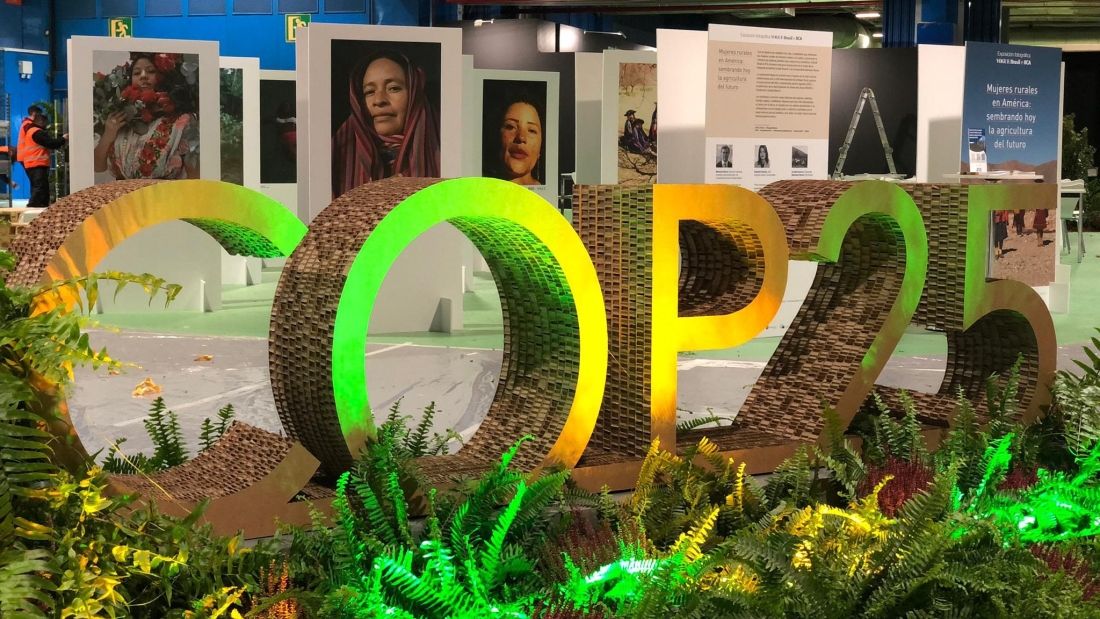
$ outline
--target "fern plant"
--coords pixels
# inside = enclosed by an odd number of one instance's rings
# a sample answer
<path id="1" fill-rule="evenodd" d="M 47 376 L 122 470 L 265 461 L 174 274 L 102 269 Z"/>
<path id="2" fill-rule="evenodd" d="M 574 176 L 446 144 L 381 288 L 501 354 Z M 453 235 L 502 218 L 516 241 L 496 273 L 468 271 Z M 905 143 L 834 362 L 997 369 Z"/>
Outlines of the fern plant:
<path id="1" fill-rule="evenodd" d="M 146 432 L 153 444 L 154 449 L 152 457 L 140 452 L 128 455 L 122 453 L 121 446 L 127 439 L 118 439 L 111 447 L 102 468 L 107 472 L 117 474 L 149 474 L 165 470 L 185 463 L 189 459 L 177 413 L 167 409 L 163 397 L 158 397 L 151 405 L 149 415 L 143 422 Z M 200 443 L 204 439 L 200 435 Z"/>
<path id="2" fill-rule="evenodd" d="M 353 617 L 374 613 L 408 617 L 506 617 L 532 604 L 540 583 L 534 573 L 533 549 L 545 542 L 551 530 L 543 512 L 560 497 L 568 472 L 554 469 L 533 476 L 515 471 L 510 465 L 523 440 L 502 455 L 500 463 L 477 479 L 458 483 L 455 490 L 439 495 L 433 489 L 423 495 L 427 517 L 424 528 L 415 531 L 410 522 L 410 501 L 418 490 L 402 486 L 402 468 L 412 466 L 400 432 L 380 432 L 363 452 L 356 469 L 339 477 L 333 506 L 333 530 L 328 532 L 325 519 L 317 513 L 312 531 L 293 530 L 291 557 L 307 552 L 311 558 L 295 561 L 291 570 L 321 595 L 299 594 L 300 603 L 327 617 Z"/>
<path id="3" fill-rule="evenodd" d="M 719 508 L 714 535 L 723 536 L 754 521 L 765 512 L 766 497 L 763 489 L 745 471 L 745 467 L 719 455 L 717 446 L 705 438 L 696 445 L 685 449 L 681 456 L 661 449 L 659 439 L 654 440 L 641 467 L 633 494 L 624 504 L 627 518 L 638 519 L 649 540 L 658 546 L 666 548 L 713 508 Z M 697 464 L 696 459 L 710 464 L 709 469 Z"/>
<path id="4" fill-rule="evenodd" d="M 199 452 L 201 453 L 209 450 L 225 433 L 234 420 L 236 412 L 234 406 L 230 403 L 217 411 L 218 422 L 214 423 L 208 418 L 204 419 L 201 428 L 199 440 L 200 444 Z"/>

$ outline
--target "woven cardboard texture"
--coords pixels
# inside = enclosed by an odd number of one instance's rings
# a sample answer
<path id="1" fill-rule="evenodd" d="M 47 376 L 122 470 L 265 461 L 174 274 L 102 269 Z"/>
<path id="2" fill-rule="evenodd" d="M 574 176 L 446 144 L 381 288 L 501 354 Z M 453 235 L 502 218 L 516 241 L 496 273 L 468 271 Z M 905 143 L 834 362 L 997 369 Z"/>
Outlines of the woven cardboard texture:
<path id="1" fill-rule="evenodd" d="M 9 285 L 26 286 L 48 283 L 50 278 L 46 270 L 64 243 L 88 220 L 105 207 L 124 195 L 165 181 L 127 180 L 96 185 L 61 199 L 36 218 L 18 238 L 13 241 L 11 249 L 19 257 L 16 269 L 9 281 Z M 232 222 L 214 218 L 182 218 L 208 234 L 232 255 L 266 258 L 282 257 L 283 253 L 270 241 L 251 229 Z M 96 234 L 95 230 L 88 230 L 86 234 Z"/>
<path id="2" fill-rule="evenodd" d="M 680 222 L 680 244 L 685 264 L 680 273 L 679 302 L 679 315 L 684 317 L 729 314 L 746 307 L 760 291 L 765 267 L 762 245 L 749 226 L 739 223 L 709 224 L 689 220 Z"/>
<path id="3" fill-rule="evenodd" d="M 516 465 L 531 469 L 541 464 L 563 428 L 575 392 L 579 359 L 579 331 L 574 303 L 562 271 L 550 253 L 525 229 L 500 217 L 457 217 L 449 221 L 468 236 L 482 254 L 494 276 L 503 309 L 504 355 L 496 395 L 480 428 L 457 454 L 423 459 L 422 463 L 430 479 L 444 482 L 452 476 L 477 473 L 499 461 L 500 453 L 526 434 L 532 437 L 515 458 Z M 321 459 L 327 473 L 334 476 L 348 469 L 357 455 L 352 453 L 337 414 L 332 354 L 335 321 L 341 294 L 356 294 L 345 289 L 346 275 L 363 245 L 381 220 L 410 195 L 438 181 L 421 179 L 390 179 L 358 187 L 337 199 L 313 220 L 308 234 L 286 262 L 276 295 L 269 347 L 272 387 L 284 429 Z"/>
<path id="4" fill-rule="evenodd" d="M 322 500 L 327 493 L 308 484 L 319 463 L 297 443 L 245 424 L 235 423 L 212 449 L 181 466 L 150 476 L 112 476 L 111 485 L 123 492 L 140 492 L 147 499 L 155 499 L 169 514 L 184 515 L 198 502 L 207 498 L 213 499 L 207 515 L 219 534 L 231 534 L 244 527 L 250 536 L 270 535 L 274 530 L 274 517 L 299 522 L 308 517 L 304 506 L 287 503 L 305 486 L 304 495 Z M 49 283 L 59 270 L 54 264 L 63 248 L 73 244 L 96 247 L 107 252 L 120 240 L 142 228 L 142 217 L 131 217 L 128 208 L 165 209 L 163 220 L 171 219 L 172 208 L 147 195 L 129 206 L 115 201 L 162 181 L 121 181 L 92 187 L 58 201 L 33 221 L 13 247 L 19 259 L 9 284 L 31 286 Z M 269 257 L 283 255 L 273 242 L 241 224 L 214 218 L 182 219 L 199 227 L 233 253 Z M 66 453 L 62 463 L 81 464 L 89 456 L 75 435 L 64 400 L 53 402 L 59 418 L 50 431 L 64 437 L 75 458 Z M 85 268 L 94 268 L 94 261 L 64 261 L 66 275 L 76 277 L 86 275 Z M 219 184 L 200 187 L 207 197 L 218 194 Z M 223 204 L 208 204 L 212 213 L 228 208 Z M 188 191 L 181 200 L 197 199 Z"/>
<path id="5" fill-rule="evenodd" d="M 1031 325 L 1025 317 L 1014 311 L 999 310 L 988 314 L 964 331 L 965 272 L 968 260 L 986 260 L 987 256 L 967 256 L 968 205 L 970 185 L 952 185 L 916 184 L 902 186 L 912 197 L 921 211 L 928 232 L 929 246 L 929 264 L 928 279 L 913 323 L 945 331 L 948 353 L 945 376 L 940 388 L 936 394 L 910 393 L 923 423 L 945 427 L 955 409 L 960 391 L 975 405 L 979 414 L 986 413 L 985 391 L 987 379 L 995 374 L 1005 378 L 1015 362 L 1020 359 L 1019 407 L 1020 411 L 1028 410 L 1041 389 L 1039 371 L 1039 343 Z M 898 390 L 877 386 L 876 390 L 894 411 L 900 410 Z"/>
<path id="6" fill-rule="evenodd" d="M 608 348 L 609 362 L 603 402 L 596 426 L 579 467 L 644 457 L 651 440 L 650 433 L 652 308 L 652 265 L 653 187 L 575 186 L 573 204 L 573 224 L 589 253 L 596 270 L 604 296 L 609 334 Z M 724 271 L 716 278 L 720 281 L 734 279 Z M 741 265 L 741 259 L 730 259 L 730 272 L 734 264 Z M 700 268 L 701 279 L 707 280 L 705 269 Z M 711 267 L 712 261 L 700 260 L 703 265 Z M 687 282 L 694 282 L 689 274 Z"/>
<path id="7" fill-rule="evenodd" d="M 110 480 L 150 498 L 195 502 L 208 498 L 219 498 L 247 489 L 266 477 L 277 464 L 283 461 L 293 446 L 293 442 L 270 432 L 235 421 L 212 448 L 179 466 L 147 476 L 141 475 L 112 475 Z M 168 492 L 171 497 L 164 497 L 164 491 Z"/>
<path id="8" fill-rule="evenodd" d="M 12 243 L 11 249 L 18 259 L 15 271 L 8 281 L 11 286 L 31 286 L 48 282 L 46 268 L 64 242 L 83 222 L 91 217 L 99 210 L 116 199 L 131 192 L 162 181 L 129 180 L 96 185 L 63 198 L 52 205 L 30 223 L 27 230 Z"/>
<path id="9" fill-rule="evenodd" d="M 818 440 L 825 426 L 821 415 L 824 403 L 835 405 L 857 379 L 877 337 L 885 333 L 887 318 L 901 292 L 906 269 L 905 235 L 897 219 L 880 212 L 866 212 L 845 231 L 837 261 L 821 263 L 806 300 L 753 389 L 732 427 L 699 429 L 678 435 L 681 447 L 706 436 L 727 452 Z M 606 297 L 610 337 L 608 385 L 596 430 L 579 466 L 597 466 L 641 457 L 650 437 L 649 350 L 651 293 L 645 253 L 650 251 L 652 194 L 649 188 L 575 187 L 573 223 L 592 256 Z M 1017 312 L 1001 310 L 987 315 L 966 331 L 962 331 L 967 253 L 967 188 L 959 185 L 903 185 L 922 217 L 929 247 L 927 280 L 912 322 L 946 330 L 950 350 L 947 375 L 938 394 L 914 394 L 926 422 L 945 424 L 953 410 L 958 389 L 977 399 L 991 373 L 1004 373 L 1022 353 L 1021 392 L 1029 399 L 1038 386 L 1036 339 L 1027 320 Z M 757 239 L 748 226 L 721 226 L 685 221 L 680 228 L 682 267 L 680 275 L 679 312 L 682 317 L 727 313 L 745 306 L 757 292 L 764 268 Z M 784 225 L 792 258 L 821 260 L 822 235 L 831 209 L 855 184 L 830 181 L 788 181 L 771 184 L 759 193 L 772 204 Z M 876 388 L 890 402 L 896 402 L 896 390 Z M 871 371 L 875 376 L 886 359 L 876 358 Z M 892 345 L 902 333 L 886 333 Z"/>

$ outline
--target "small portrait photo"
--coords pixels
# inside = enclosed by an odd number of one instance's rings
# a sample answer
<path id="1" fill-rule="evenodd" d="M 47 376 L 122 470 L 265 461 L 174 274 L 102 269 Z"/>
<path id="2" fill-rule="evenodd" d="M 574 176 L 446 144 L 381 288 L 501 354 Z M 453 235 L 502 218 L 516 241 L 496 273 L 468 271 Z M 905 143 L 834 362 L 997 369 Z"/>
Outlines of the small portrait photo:
<path id="1" fill-rule="evenodd" d="M 439 178 L 440 174 L 440 125 L 442 44 L 433 42 L 403 42 L 352 40 L 332 40 L 331 45 L 332 192 L 334 198 L 365 183 L 391 177 Z"/>
<path id="2" fill-rule="evenodd" d="M 280 184 L 295 183 L 297 178 L 297 148 L 296 85 L 294 79 L 260 79 L 260 182 L 264 184 Z"/>
<path id="3" fill-rule="evenodd" d="M 767 145 L 759 145 L 755 147 L 754 168 L 761 169 L 766 169 L 770 168 L 770 160 Z"/>
<path id="4" fill-rule="evenodd" d="M 547 134 L 556 129 L 547 126 L 547 83 L 543 81 L 529 81 L 484 79 L 483 83 L 482 156 L 483 175 L 508 181 L 525 186 L 541 186 L 547 184 L 546 169 Z"/>
<path id="5" fill-rule="evenodd" d="M 716 168 L 732 168 L 733 166 L 731 158 L 732 152 L 732 145 L 728 144 L 720 144 L 716 146 L 715 165 Z"/>
<path id="6" fill-rule="evenodd" d="M 163 53 L 154 50 L 127 52 L 96 50 L 93 55 L 94 170 L 97 182 L 132 179 L 199 179 L 199 54 Z"/>
<path id="7" fill-rule="evenodd" d="M 244 69 L 221 67 L 220 72 L 220 103 L 221 113 L 220 118 L 221 140 L 221 177 L 222 181 L 240 185 L 244 185 Z"/>
<path id="8" fill-rule="evenodd" d="M 792 154 L 791 165 L 792 169 L 804 169 L 808 168 L 808 146 L 794 146 L 792 149 Z"/>

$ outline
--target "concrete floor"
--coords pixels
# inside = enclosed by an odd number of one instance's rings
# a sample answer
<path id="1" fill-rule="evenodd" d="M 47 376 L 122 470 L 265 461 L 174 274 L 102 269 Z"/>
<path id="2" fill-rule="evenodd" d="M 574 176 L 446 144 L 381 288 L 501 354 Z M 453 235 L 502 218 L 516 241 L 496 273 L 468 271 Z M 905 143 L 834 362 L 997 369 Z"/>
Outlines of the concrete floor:
<path id="1" fill-rule="evenodd" d="M 235 405 L 238 420 L 278 433 L 282 430 L 268 381 L 267 340 L 256 338 L 200 337 L 146 333 L 119 333 L 95 331 L 91 340 L 96 347 L 107 346 L 112 356 L 140 366 L 114 376 L 81 368 L 76 374 L 76 384 L 69 400 L 74 422 L 87 448 L 94 453 L 118 438 L 127 438 L 126 452 L 148 450 L 151 446 L 142 423 L 155 396 L 133 397 L 130 391 L 147 377 L 162 387 L 166 405 L 179 415 L 185 437 L 194 449 L 202 421 L 227 403 Z M 435 428 L 452 428 L 468 439 L 485 415 L 493 397 L 501 360 L 500 350 L 437 347 L 407 344 L 369 344 L 365 361 L 372 407 L 380 417 L 400 397 L 403 412 L 419 420 L 422 409 L 434 400 L 438 411 Z M 733 418 L 766 363 L 758 360 L 710 358 L 701 354 L 679 357 L 679 405 L 682 419 L 709 413 Z M 946 361 L 943 355 L 892 357 L 878 383 L 918 391 L 934 391 L 941 382 Z M 1084 358 L 1081 345 L 1062 348 L 1058 366 L 1068 368 L 1071 358 Z M 201 355 L 212 355 L 212 361 L 195 361 Z"/>
<path id="2" fill-rule="evenodd" d="M 165 402 L 179 415 L 186 439 L 195 446 L 203 418 L 214 418 L 219 408 L 232 402 L 240 420 L 278 433 L 281 428 L 268 381 L 266 333 L 274 282 L 226 292 L 229 309 L 211 313 L 145 312 L 129 315 L 100 315 L 98 320 L 122 328 L 123 332 L 92 331 L 93 346 L 106 346 L 113 357 L 141 366 L 116 376 L 80 368 L 68 401 L 81 438 L 91 451 L 104 449 L 110 440 L 127 437 L 126 452 L 148 450 L 151 445 L 142 424 L 153 398 L 132 398 L 131 390 L 147 377 L 163 387 Z M 493 397 L 501 360 L 500 308 L 492 280 L 482 277 L 465 299 L 466 331 L 453 334 L 399 334 L 370 338 L 365 362 L 373 407 L 380 417 L 400 397 L 403 412 L 419 420 L 422 409 L 434 400 L 438 410 L 435 428 L 452 428 L 468 438 L 484 416 Z M 679 362 L 679 407 L 696 415 L 735 416 L 780 338 L 757 338 L 736 349 L 682 355 Z M 1073 271 L 1070 314 L 1053 315 L 1060 344 L 1058 368 L 1073 369 L 1072 359 L 1085 359 L 1082 343 L 1094 336 L 1100 315 L 1100 255 L 1087 255 L 1082 264 L 1062 255 Z M 879 384 L 933 392 L 942 380 L 946 359 L 946 341 L 942 335 L 910 328 L 879 379 Z M 1100 247 L 1100 234 L 1087 234 L 1086 246 Z M 212 355 L 211 362 L 195 361 L 201 355 Z"/>

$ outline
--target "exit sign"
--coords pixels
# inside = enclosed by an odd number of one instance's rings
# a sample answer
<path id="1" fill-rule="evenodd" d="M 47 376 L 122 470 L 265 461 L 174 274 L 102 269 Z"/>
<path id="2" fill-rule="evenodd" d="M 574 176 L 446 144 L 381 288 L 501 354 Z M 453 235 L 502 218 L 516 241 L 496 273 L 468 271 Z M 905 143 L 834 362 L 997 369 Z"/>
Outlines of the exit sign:
<path id="1" fill-rule="evenodd" d="M 129 38 L 133 36 L 132 22 L 132 18 L 128 17 L 122 17 L 118 18 L 109 18 L 109 36 L 116 38 Z"/>

